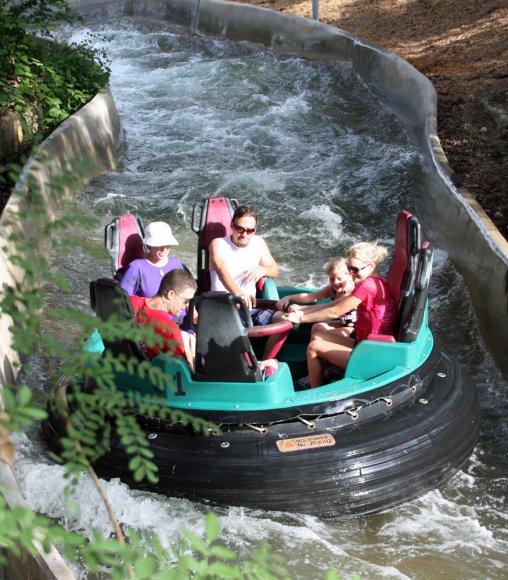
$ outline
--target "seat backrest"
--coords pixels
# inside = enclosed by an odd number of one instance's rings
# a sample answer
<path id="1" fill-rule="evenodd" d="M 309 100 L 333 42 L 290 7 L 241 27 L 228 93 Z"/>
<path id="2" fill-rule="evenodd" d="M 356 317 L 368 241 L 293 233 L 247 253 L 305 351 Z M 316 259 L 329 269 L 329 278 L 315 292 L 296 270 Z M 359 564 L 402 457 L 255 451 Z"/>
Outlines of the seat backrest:
<path id="1" fill-rule="evenodd" d="M 389 272 L 386 278 L 398 304 L 398 317 L 397 328 L 393 335 L 369 335 L 370 340 L 387 340 L 395 342 L 395 337 L 399 336 L 402 325 L 408 318 L 408 314 L 412 307 L 416 281 L 421 239 L 420 225 L 417 217 L 404 210 L 399 213 L 397 221 L 393 257 Z"/>
<path id="2" fill-rule="evenodd" d="M 144 257 L 144 248 L 143 243 L 144 231 L 141 218 L 132 214 L 124 214 L 112 220 L 109 224 L 105 226 L 105 246 L 111 258 L 112 273 L 115 277 L 119 277 L 119 273 L 132 261 L 135 259 Z"/>
<path id="3" fill-rule="evenodd" d="M 117 280 L 109 278 L 100 278 L 90 283 L 90 304 L 92 309 L 101 320 L 108 321 L 114 314 L 119 321 L 132 321 L 132 325 L 137 324 L 128 294 L 121 288 Z M 108 350 L 115 356 L 122 354 L 142 360 L 150 360 L 142 346 L 140 342 L 131 340 L 119 340 L 109 341 L 103 337 L 104 346 Z"/>
<path id="4" fill-rule="evenodd" d="M 198 236 L 197 263 L 197 279 L 199 292 L 205 292 L 210 290 L 210 281 L 208 247 L 211 241 L 216 238 L 231 235 L 231 220 L 234 212 L 238 205 L 237 200 L 227 198 L 222 196 L 217 197 L 211 197 L 194 205 L 192 215 L 192 229 Z"/>
<path id="5" fill-rule="evenodd" d="M 418 258 L 421 242 L 420 225 L 418 219 L 409 212 L 403 209 L 398 216 L 395 236 L 394 251 L 391 266 L 387 278 L 389 284 L 398 300 L 400 305 L 404 298 L 412 293 L 414 286 Z"/>
<path id="6" fill-rule="evenodd" d="M 414 287 L 414 291 L 408 301 L 408 307 L 404 318 L 401 322 L 400 328 L 397 340 L 401 342 L 411 342 L 415 340 L 421 327 L 425 312 L 426 305 L 428 297 L 433 260 L 433 245 L 426 240 L 422 245 L 419 253 L 417 270 Z"/>
<path id="7" fill-rule="evenodd" d="M 198 323 L 194 327 L 196 331 L 196 363 L 195 380 L 200 381 L 233 382 L 257 382 L 262 380 L 262 375 L 258 363 L 248 336 L 248 330 L 253 327 L 247 306 L 243 300 L 228 293 L 205 293 L 195 297 L 192 308 L 196 308 L 199 314 Z"/>

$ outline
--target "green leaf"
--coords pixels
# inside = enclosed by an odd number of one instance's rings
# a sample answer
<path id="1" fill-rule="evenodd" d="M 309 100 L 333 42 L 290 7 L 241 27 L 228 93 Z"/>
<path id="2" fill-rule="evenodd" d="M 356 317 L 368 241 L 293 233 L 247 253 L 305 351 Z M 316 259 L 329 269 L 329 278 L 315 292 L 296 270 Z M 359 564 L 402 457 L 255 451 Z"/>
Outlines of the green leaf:
<path id="1" fill-rule="evenodd" d="M 134 571 L 137 579 L 151 578 L 155 574 L 157 567 L 156 563 L 154 559 L 150 557 L 139 559 L 134 563 Z"/>
<path id="2" fill-rule="evenodd" d="M 31 390 L 28 387 L 24 386 L 18 390 L 18 396 L 19 404 L 23 406 L 25 406 L 29 404 L 32 398 Z"/>
<path id="3" fill-rule="evenodd" d="M 206 539 L 208 543 L 211 543 L 217 539 L 219 535 L 220 531 L 220 523 L 218 518 L 214 512 L 210 512 L 206 515 L 205 522 Z"/>
<path id="4" fill-rule="evenodd" d="M 27 408 L 23 409 L 22 413 L 21 413 L 23 417 L 32 420 L 37 420 L 39 421 L 45 419 L 47 416 L 47 412 L 41 409 L 30 407 L 31 408 Z"/>
<path id="5" fill-rule="evenodd" d="M 208 575 L 212 574 L 219 578 L 240 578 L 242 577 L 237 567 L 218 562 L 214 562 L 208 566 Z"/>
<path id="6" fill-rule="evenodd" d="M 187 540 L 191 548 L 195 551 L 203 555 L 208 555 L 208 550 L 204 543 L 200 539 L 198 536 L 188 530 L 182 530 L 182 534 Z"/>
<path id="7" fill-rule="evenodd" d="M 142 465 L 136 469 L 133 474 L 134 480 L 140 482 L 145 476 L 146 471 L 144 465 Z"/>
<path id="8" fill-rule="evenodd" d="M 142 462 L 142 461 L 141 457 L 137 456 L 130 459 L 128 466 L 131 471 L 135 471 L 141 466 Z"/>
<path id="9" fill-rule="evenodd" d="M 233 551 L 223 546 L 215 545 L 210 548 L 210 555 L 220 559 L 227 560 L 232 560 L 236 559 L 236 553 Z"/>
<path id="10" fill-rule="evenodd" d="M 148 480 L 150 482 L 154 484 L 158 483 L 159 481 L 159 479 L 156 474 L 152 471 L 148 471 L 146 475 L 146 477 Z"/>

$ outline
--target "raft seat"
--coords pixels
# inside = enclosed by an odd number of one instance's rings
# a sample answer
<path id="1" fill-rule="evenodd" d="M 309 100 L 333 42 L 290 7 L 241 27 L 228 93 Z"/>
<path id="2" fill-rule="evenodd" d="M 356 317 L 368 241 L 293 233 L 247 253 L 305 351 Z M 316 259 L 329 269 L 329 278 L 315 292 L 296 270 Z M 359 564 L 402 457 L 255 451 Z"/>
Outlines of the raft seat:
<path id="1" fill-rule="evenodd" d="M 404 305 L 405 318 L 401 324 L 396 337 L 381 335 L 371 335 L 354 348 L 345 371 L 345 377 L 365 380 L 381 374 L 395 367 L 405 367 L 414 365 L 414 354 L 418 336 L 420 332 L 427 324 L 427 304 L 433 257 L 433 248 L 431 243 L 425 241 L 420 250 L 413 291 Z"/>
<path id="2" fill-rule="evenodd" d="M 208 198 L 194 205 L 192 215 L 192 229 L 198 236 L 197 263 L 197 274 L 198 290 L 200 294 L 210 291 L 211 283 L 209 265 L 209 245 L 213 239 L 227 236 L 232 234 L 231 223 L 234 212 L 239 205 L 238 200 L 220 196 Z M 272 278 L 264 277 L 257 281 L 256 294 L 258 298 L 275 301 L 279 299 L 277 288 Z M 269 354 L 269 358 L 275 358 L 283 345 L 290 331 L 281 334 L 279 339 Z M 258 350 L 261 351 L 266 340 L 263 336 L 263 338 L 252 338 Z"/>
<path id="3" fill-rule="evenodd" d="M 105 246 L 110 256 L 113 276 L 119 280 L 126 267 L 135 259 L 144 257 L 144 247 L 143 243 L 144 231 L 141 218 L 132 214 L 124 214 L 114 219 L 105 226 Z"/>
<path id="4" fill-rule="evenodd" d="M 208 250 L 210 243 L 213 239 L 232 235 L 231 223 L 234 212 L 239 205 L 238 200 L 220 196 L 215 196 L 206 199 L 194 205 L 192 213 L 192 229 L 198 236 L 197 263 L 197 275 L 198 289 L 200 293 L 210 291 L 211 286 L 209 266 L 209 254 Z M 278 296 L 274 280 L 263 276 L 257 283 L 258 294 L 264 298 L 277 300 Z"/>
<path id="5" fill-rule="evenodd" d="M 399 330 L 406 319 L 411 306 L 418 266 L 421 241 L 420 225 L 417 217 L 404 209 L 398 216 L 395 235 L 394 251 L 391 266 L 386 279 L 392 290 L 393 294 L 397 301 L 399 314 L 396 332 L 392 335 L 383 335 L 373 334 L 369 335 L 368 340 L 375 340 L 383 342 L 396 342 L 399 338 Z"/>
<path id="6" fill-rule="evenodd" d="M 428 296 L 431 273 L 432 273 L 433 251 L 433 246 L 429 241 L 425 241 L 417 254 L 416 266 L 411 274 L 411 284 L 406 294 L 402 294 L 399 309 L 399 321 L 397 331 L 395 336 L 389 335 L 369 335 L 368 340 L 375 340 L 385 342 L 410 342 L 415 341 L 423 320 L 423 314 Z"/>
<path id="7" fill-rule="evenodd" d="M 109 278 L 100 278 L 90 283 L 90 304 L 92 309 L 101 320 L 107 321 L 114 315 L 118 321 L 131 321 L 133 325 L 137 325 L 137 323 L 128 294 L 121 288 L 117 280 Z M 146 352 L 140 342 L 128 339 L 109 341 L 103 338 L 104 348 L 108 350 L 115 356 L 124 355 L 130 358 L 132 357 L 143 361 L 150 360 Z"/>
<path id="8" fill-rule="evenodd" d="M 399 213 L 396 229 L 393 258 L 387 279 L 397 300 L 399 313 L 397 328 L 393 335 L 373 334 L 356 346 L 351 355 L 343 376 L 354 378 L 369 378 L 385 372 L 395 366 L 404 366 L 411 354 L 404 344 L 415 342 L 425 317 L 425 310 L 432 264 L 432 248 L 429 242 L 421 243 L 421 234 L 419 220 L 408 211 L 404 210 Z"/>
<path id="9" fill-rule="evenodd" d="M 247 332 L 252 328 L 252 322 L 248 308 L 243 300 L 228 293 L 216 293 L 208 292 L 195 297 L 191 307 L 191 314 L 195 307 L 199 315 L 197 326 L 193 324 L 196 334 L 196 359 L 194 380 L 202 382 L 206 381 L 217 382 L 259 382 L 263 380 L 262 374 Z"/>
<path id="10" fill-rule="evenodd" d="M 231 226 L 231 222 L 234 211 L 239 205 L 237 200 L 228 198 L 223 196 L 217 196 L 208 198 L 194 205 L 192 213 L 192 229 L 198 236 L 197 261 L 197 275 L 198 289 L 200 293 L 209 291 L 211 287 L 209 265 L 209 254 L 208 250 L 210 242 L 214 239 L 227 236 L 232 233 Z"/>
<path id="11" fill-rule="evenodd" d="M 420 225 L 417 217 L 404 210 L 398 216 L 395 238 L 394 254 L 387 280 L 393 290 L 398 302 L 399 312 L 399 326 L 404 318 L 413 293 L 418 265 L 421 242 L 421 236 Z"/>
<path id="12" fill-rule="evenodd" d="M 420 249 L 418 267 L 414 287 L 414 291 L 410 298 L 407 302 L 405 312 L 402 313 L 404 317 L 401 321 L 397 341 L 407 343 L 415 341 L 424 319 L 425 311 L 428 298 L 433 261 L 433 246 L 429 241 L 425 241 Z"/>
<path id="13" fill-rule="evenodd" d="M 262 380 L 258 363 L 246 334 L 252 323 L 249 315 L 241 317 L 235 304 L 246 307 L 243 301 L 228 294 L 209 293 L 196 297 L 191 304 L 191 312 L 195 306 L 199 313 L 198 325 L 191 324 L 197 332 L 197 360 L 195 380 L 202 381 L 232 381 L 253 382 Z M 120 286 L 118 281 L 110 278 L 100 278 L 90 283 L 90 303 L 93 310 L 101 320 L 107 321 L 113 316 L 120 321 L 132 321 L 133 326 L 138 324 L 128 295 Z M 104 347 L 115 356 L 122 354 L 128 357 L 134 357 L 140 360 L 151 360 L 146 353 L 141 342 L 127 339 L 108 341 L 103 339 Z"/>

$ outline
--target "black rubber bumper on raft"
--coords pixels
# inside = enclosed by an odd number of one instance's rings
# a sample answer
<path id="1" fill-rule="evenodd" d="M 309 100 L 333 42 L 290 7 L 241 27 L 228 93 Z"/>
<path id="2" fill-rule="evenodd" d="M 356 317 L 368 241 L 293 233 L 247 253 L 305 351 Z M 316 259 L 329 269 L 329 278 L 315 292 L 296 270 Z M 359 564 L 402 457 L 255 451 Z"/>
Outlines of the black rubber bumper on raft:
<path id="1" fill-rule="evenodd" d="M 327 516 L 349 517 L 376 512 L 420 495 L 438 486 L 460 468 L 472 453 L 479 435 L 480 408 L 476 388 L 461 368 L 436 346 L 425 368 L 425 376 L 414 396 L 397 405 L 380 398 L 360 409 L 315 418 L 307 423 L 297 420 L 265 426 L 264 434 L 248 426 L 238 426 L 217 436 L 206 437 L 161 430 L 149 431 L 150 446 L 159 469 L 159 484 L 135 483 L 127 467 L 128 458 L 117 439 L 113 438 L 111 451 L 96 464 L 97 473 L 107 479 L 116 477 L 133 486 L 168 495 L 208 501 L 217 504 Z M 45 437 L 53 449 L 58 451 L 60 426 L 57 417 L 51 416 L 43 425 Z M 405 384 L 410 388 L 413 376 L 409 376 Z"/>

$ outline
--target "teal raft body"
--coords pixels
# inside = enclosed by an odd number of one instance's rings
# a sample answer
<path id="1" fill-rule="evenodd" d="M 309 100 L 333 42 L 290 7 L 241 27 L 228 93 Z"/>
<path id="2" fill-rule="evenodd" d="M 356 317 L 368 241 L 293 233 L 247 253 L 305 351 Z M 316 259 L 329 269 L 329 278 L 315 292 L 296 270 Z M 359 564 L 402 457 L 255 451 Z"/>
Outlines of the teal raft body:
<path id="1" fill-rule="evenodd" d="M 234 413 L 299 408 L 303 406 L 337 401 L 363 394 L 406 377 L 423 365 L 431 354 L 434 344 L 432 333 L 427 326 L 427 315 L 415 341 L 411 343 L 390 343 L 366 340 L 361 342 L 354 350 L 343 378 L 332 382 L 318 389 L 295 390 L 295 382 L 299 377 L 299 371 L 305 364 L 305 344 L 289 342 L 283 346 L 278 356 L 279 364 L 277 372 L 263 380 L 251 383 L 237 382 L 195 382 L 184 359 L 158 354 L 151 363 L 160 368 L 167 377 L 167 384 L 163 390 L 151 384 L 149 378 L 143 379 L 126 373 L 117 375 L 115 383 L 118 389 L 124 392 L 133 392 L 152 397 L 165 397 L 167 407 L 199 411 L 207 414 L 211 411 Z M 100 335 L 97 331 L 89 340 L 87 347 L 91 352 L 102 352 L 104 348 Z M 296 288 L 285 291 L 289 294 L 300 291 Z M 293 378 L 292 369 L 294 365 L 296 378 Z"/>

